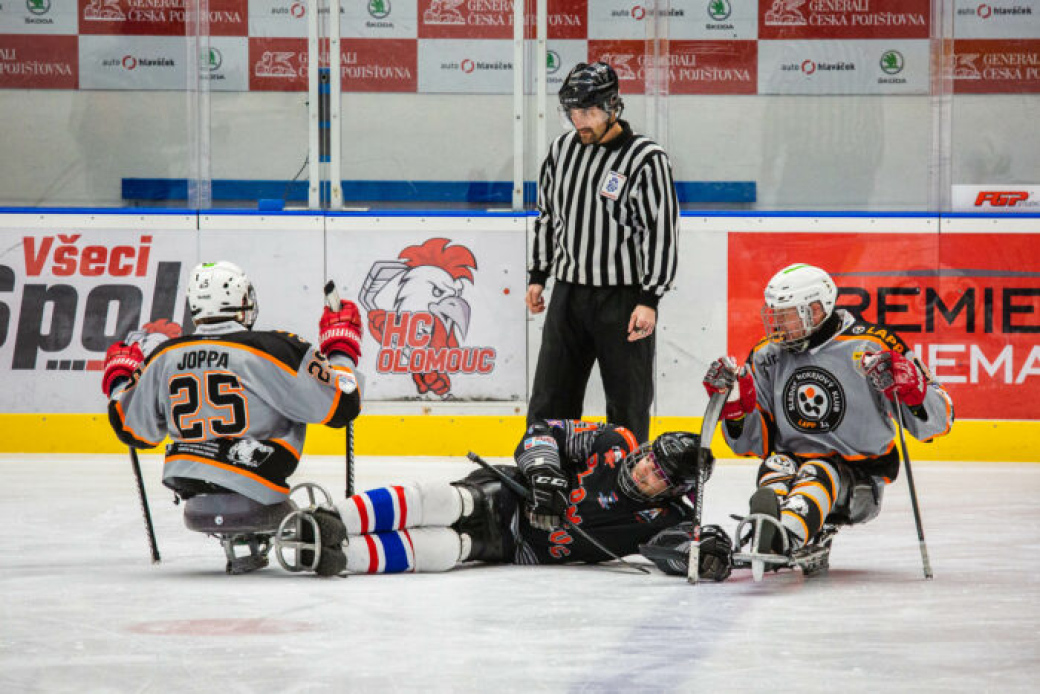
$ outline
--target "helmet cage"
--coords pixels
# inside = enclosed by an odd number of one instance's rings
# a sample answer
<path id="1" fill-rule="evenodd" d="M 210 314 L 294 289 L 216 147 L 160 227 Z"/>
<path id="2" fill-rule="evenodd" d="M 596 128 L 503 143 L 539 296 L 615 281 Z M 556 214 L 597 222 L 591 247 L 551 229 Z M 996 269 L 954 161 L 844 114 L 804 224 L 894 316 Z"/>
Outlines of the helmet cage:
<path id="1" fill-rule="evenodd" d="M 787 350 L 797 352 L 805 350 L 813 333 L 833 314 L 837 296 L 837 288 L 829 275 L 819 268 L 804 264 L 795 264 L 782 269 L 771 279 L 764 292 L 765 303 L 761 310 L 761 316 L 767 339 Z M 814 305 L 818 305 L 822 315 L 814 319 Z"/>
<path id="2" fill-rule="evenodd" d="M 668 460 L 662 446 L 661 439 L 670 435 L 665 434 L 653 441 L 644 443 L 627 455 L 621 465 L 618 475 L 618 484 L 622 491 L 633 500 L 645 502 L 678 498 L 686 494 L 693 488 L 696 463 L 690 467 L 688 476 L 683 472 L 683 462 Z M 645 491 L 648 481 L 652 486 L 653 480 L 647 480 L 646 466 L 642 466 L 643 476 L 637 475 L 637 468 L 644 459 L 648 459 L 650 463 L 649 475 L 664 483 L 664 487 L 659 491 L 652 493 Z"/>

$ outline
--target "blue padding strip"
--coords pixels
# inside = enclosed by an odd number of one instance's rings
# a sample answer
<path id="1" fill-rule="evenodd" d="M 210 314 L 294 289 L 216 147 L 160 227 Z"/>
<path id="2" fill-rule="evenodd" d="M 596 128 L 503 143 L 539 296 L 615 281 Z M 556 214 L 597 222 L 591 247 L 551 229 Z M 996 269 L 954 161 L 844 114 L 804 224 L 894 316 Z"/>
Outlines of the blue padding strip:
<path id="1" fill-rule="evenodd" d="M 378 532 L 388 531 L 394 529 L 394 523 L 395 513 L 394 509 L 393 496 L 387 488 L 378 488 L 365 492 L 371 501 L 374 517 L 373 531 Z"/>
<path id="2" fill-rule="evenodd" d="M 484 204 L 512 204 L 512 183 L 508 181 L 408 181 L 351 180 L 343 182 L 344 200 L 371 202 L 434 202 Z M 257 200 L 267 198 L 282 198 L 288 200 L 307 200 L 307 181 L 293 182 L 266 180 L 215 179 L 211 182 L 213 201 Z M 676 185 L 680 203 L 754 203 L 756 198 L 756 184 L 752 182 L 713 182 L 679 181 Z M 187 199 L 187 181 L 183 179 L 139 178 L 124 178 L 122 182 L 122 197 L 127 200 L 153 201 Z M 529 205 L 535 201 L 537 185 L 532 180 L 524 183 L 524 199 Z"/>
<path id="3" fill-rule="evenodd" d="M 403 532 L 387 532 L 377 534 L 375 539 L 382 545 L 384 553 L 385 563 L 384 573 L 398 573 L 408 571 L 410 567 L 409 565 L 408 554 L 404 544 Z"/>

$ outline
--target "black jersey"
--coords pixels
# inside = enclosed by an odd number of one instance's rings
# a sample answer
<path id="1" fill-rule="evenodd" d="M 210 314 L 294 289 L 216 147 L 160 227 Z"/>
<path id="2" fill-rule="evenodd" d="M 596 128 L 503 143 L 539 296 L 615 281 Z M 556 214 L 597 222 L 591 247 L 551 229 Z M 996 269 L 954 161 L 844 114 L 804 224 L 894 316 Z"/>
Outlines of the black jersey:
<path id="1" fill-rule="evenodd" d="M 572 420 L 547 420 L 552 435 L 527 435 L 518 447 L 516 456 L 519 464 L 539 456 L 551 458 L 558 454 L 561 467 L 569 483 L 567 518 L 619 556 L 638 553 L 638 545 L 646 542 L 660 531 L 692 517 L 692 508 L 678 501 L 637 501 L 625 495 L 616 481 L 623 459 L 638 446 L 635 436 L 623 427 Z M 525 513 L 517 513 L 515 562 L 521 564 L 543 564 L 577 562 L 598 562 L 611 559 L 599 549 L 562 527 L 547 531 L 530 526 Z"/>

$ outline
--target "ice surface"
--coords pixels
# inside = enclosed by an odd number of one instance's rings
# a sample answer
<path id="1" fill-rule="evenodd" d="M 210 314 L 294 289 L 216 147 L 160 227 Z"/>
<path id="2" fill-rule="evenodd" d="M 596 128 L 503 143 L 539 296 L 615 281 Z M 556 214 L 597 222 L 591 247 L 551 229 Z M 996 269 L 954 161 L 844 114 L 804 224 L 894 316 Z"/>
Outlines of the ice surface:
<path id="1" fill-rule="evenodd" d="M 687 585 L 682 578 L 637 575 L 615 567 L 542 567 L 474 566 L 439 575 L 356 576 L 329 580 L 287 573 L 274 566 L 252 575 L 228 577 L 217 541 L 188 531 L 160 480 L 160 458 L 144 455 L 142 462 L 163 563 L 151 566 L 129 460 L 119 456 L 1 456 L 0 466 L 0 692 L 264 692 L 511 691 L 856 692 L 1035 692 L 1040 676 L 1040 465 L 917 463 L 914 469 L 936 579 L 924 582 L 905 478 L 889 487 L 881 517 L 868 525 L 844 530 L 835 540 L 829 576 L 807 579 L 794 571 L 768 575 L 757 585 L 744 570 L 723 584 Z M 462 459 L 359 459 L 358 488 L 417 479 L 456 479 L 473 469 Z M 736 461 L 721 463 L 708 486 L 704 520 L 735 528 L 727 514 L 744 510 L 753 485 L 754 467 Z M 306 457 L 293 481 L 315 480 L 342 495 L 342 459 Z"/>

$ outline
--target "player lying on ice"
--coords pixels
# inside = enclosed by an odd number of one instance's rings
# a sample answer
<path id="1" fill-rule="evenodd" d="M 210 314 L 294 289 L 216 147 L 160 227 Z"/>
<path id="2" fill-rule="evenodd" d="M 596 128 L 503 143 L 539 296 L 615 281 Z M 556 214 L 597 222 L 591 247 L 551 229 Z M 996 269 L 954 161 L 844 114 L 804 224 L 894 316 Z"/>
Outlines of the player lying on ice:
<path id="1" fill-rule="evenodd" d="M 885 486 L 898 476 L 899 458 L 893 419 L 897 399 L 908 431 L 923 442 L 948 433 L 954 418 L 951 400 L 900 337 L 880 326 L 858 320 L 844 310 L 835 308 L 837 288 L 825 270 L 799 263 L 780 270 L 766 285 L 762 316 L 767 336 L 753 348 L 747 362 L 739 368 L 731 356 L 713 361 L 703 381 L 709 393 L 730 391 L 722 413 L 724 438 L 735 453 L 761 458 L 757 490 L 750 499 L 750 513 L 766 515 L 779 522 L 761 522 L 751 538 L 750 555 L 775 554 L 789 558 L 813 543 L 827 551 L 836 525 L 864 523 L 878 516 Z M 790 561 L 769 561 L 774 566 L 798 564 Z"/>
<path id="2" fill-rule="evenodd" d="M 325 308 L 320 323 L 320 350 L 288 332 L 252 330 L 258 311 L 254 288 L 243 271 L 231 262 L 202 263 L 191 271 L 186 295 L 196 333 L 162 342 L 155 333 L 142 342 L 116 342 L 107 351 L 102 388 L 109 401 L 109 421 L 121 441 L 135 448 L 155 448 L 169 435 L 162 483 L 186 502 L 185 521 L 190 528 L 218 536 L 226 550 L 229 573 L 240 573 L 265 566 L 270 537 L 294 506 L 289 500 L 288 479 L 298 465 L 308 422 L 340 428 L 358 416 L 361 400 L 360 377 L 355 368 L 360 355 L 361 324 L 356 306 L 344 300 L 338 312 Z M 247 545 L 251 556 L 236 558 L 235 545 Z M 315 527 L 305 524 L 303 534 L 313 536 Z"/>
<path id="3" fill-rule="evenodd" d="M 532 491 L 532 502 L 525 502 L 489 470 L 481 469 L 456 482 L 408 484 L 368 490 L 327 507 L 300 513 L 314 513 L 324 526 L 341 526 L 331 548 L 321 547 L 317 574 L 425 572 L 447 571 L 464 562 L 531 564 L 595 563 L 613 558 L 562 525 L 563 515 L 619 557 L 638 552 L 641 544 L 677 549 L 670 558 L 653 560 L 665 573 L 686 575 L 693 509 L 683 497 L 693 488 L 697 473 L 698 435 L 674 431 L 640 446 L 625 428 L 572 420 L 549 420 L 531 423 L 515 452 L 516 465 L 496 468 Z M 732 542 L 718 526 L 702 527 L 699 567 L 701 577 L 721 581 L 730 574 Z M 714 460 L 708 457 L 708 475 Z"/>

